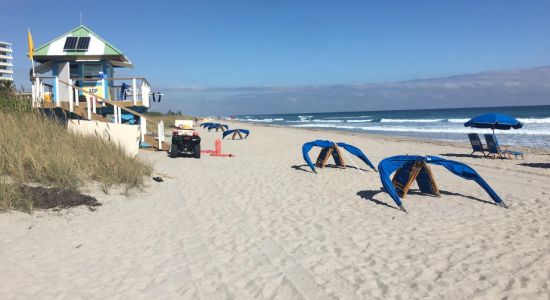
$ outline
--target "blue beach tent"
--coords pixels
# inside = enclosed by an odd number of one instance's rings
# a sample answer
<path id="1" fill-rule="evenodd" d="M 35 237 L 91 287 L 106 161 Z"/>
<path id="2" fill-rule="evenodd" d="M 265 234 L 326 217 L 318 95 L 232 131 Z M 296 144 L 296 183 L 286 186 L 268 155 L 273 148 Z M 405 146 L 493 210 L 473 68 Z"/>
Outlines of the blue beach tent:
<path id="1" fill-rule="evenodd" d="M 233 130 L 228 130 L 222 133 L 222 139 L 231 134 L 233 134 L 232 139 L 236 139 L 235 138 L 237 134 L 242 139 L 246 139 L 250 133 L 250 131 L 245 129 L 231 129 Z M 244 134 L 246 136 L 242 137 L 242 135 L 240 134 Z"/>
<path id="2" fill-rule="evenodd" d="M 206 123 L 202 123 L 200 126 L 200 127 L 205 128 L 206 128 L 211 125 L 215 123 L 209 122 L 204 122 Z"/>
<path id="3" fill-rule="evenodd" d="M 361 160 L 374 170 L 376 171 L 375 167 L 370 161 L 364 153 L 358 148 L 348 144 L 340 142 L 341 143 L 336 143 L 332 141 L 324 140 L 317 140 L 303 144 L 302 149 L 303 158 L 311 169 L 312 171 L 316 173 L 315 166 L 312 162 L 308 155 L 309 151 L 314 147 L 320 147 L 326 149 L 333 147 L 335 144 L 339 147 L 344 148 L 345 150 L 361 159 Z M 338 157 L 334 157 L 334 153 L 333 156 L 336 162 L 337 158 Z"/>
<path id="4" fill-rule="evenodd" d="M 503 207 L 507 207 L 500 197 L 497 194 L 481 176 L 472 168 L 460 162 L 449 160 L 434 156 L 415 156 L 403 155 L 401 156 L 395 156 L 386 158 L 379 163 L 378 168 L 380 176 L 380 179 L 385 190 L 391 197 L 401 210 L 406 211 L 398 194 L 390 176 L 403 166 L 412 163 L 422 161 L 428 164 L 441 165 L 454 174 L 465 179 L 474 181 L 480 185 L 489 195 L 496 204 Z"/>
<path id="5" fill-rule="evenodd" d="M 226 125 L 218 123 L 211 123 L 206 127 L 210 132 L 212 129 L 216 129 L 216 131 L 220 130 L 224 131 L 228 129 L 228 125 Z"/>

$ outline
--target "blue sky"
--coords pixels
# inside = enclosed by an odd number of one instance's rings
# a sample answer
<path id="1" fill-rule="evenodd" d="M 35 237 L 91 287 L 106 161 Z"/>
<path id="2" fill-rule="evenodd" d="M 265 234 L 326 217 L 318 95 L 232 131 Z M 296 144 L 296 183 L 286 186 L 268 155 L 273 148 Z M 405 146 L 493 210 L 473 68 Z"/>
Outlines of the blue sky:
<path id="1" fill-rule="evenodd" d="M 42 1 L 0 0 L 3 25 L 0 29 L 0 40 L 14 42 L 16 78 L 18 85 L 26 81 L 29 63 L 25 56 L 26 47 L 26 29 L 31 28 L 36 47 L 79 25 L 79 12 L 83 14 L 84 24 L 126 53 L 137 67 L 129 73 L 146 77 L 157 87 L 228 87 L 316 85 L 390 82 L 418 78 L 429 78 L 484 71 L 533 67 L 550 65 L 550 1 L 292 1 L 147 1 L 147 5 L 132 1 Z"/>

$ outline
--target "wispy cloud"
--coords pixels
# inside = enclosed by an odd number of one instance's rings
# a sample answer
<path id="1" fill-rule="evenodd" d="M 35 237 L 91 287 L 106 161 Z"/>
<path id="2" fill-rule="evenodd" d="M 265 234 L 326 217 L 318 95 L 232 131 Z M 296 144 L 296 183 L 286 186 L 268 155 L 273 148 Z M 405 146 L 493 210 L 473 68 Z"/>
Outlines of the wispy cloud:
<path id="1" fill-rule="evenodd" d="M 376 84 L 277 86 L 221 87 L 178 86 L 162 88 L 166 95 L 162 103 L 153 108 L 159 110 L 180 110 L 195 114 L 206 115 L 224 115 L 324 111 L 344 111 L 458 107 L 505 105 L 528 105 L 547 104 L 550 97 L 550 66 L 534 69 L 495 71 L 476 74 L 388 83 Z"/>

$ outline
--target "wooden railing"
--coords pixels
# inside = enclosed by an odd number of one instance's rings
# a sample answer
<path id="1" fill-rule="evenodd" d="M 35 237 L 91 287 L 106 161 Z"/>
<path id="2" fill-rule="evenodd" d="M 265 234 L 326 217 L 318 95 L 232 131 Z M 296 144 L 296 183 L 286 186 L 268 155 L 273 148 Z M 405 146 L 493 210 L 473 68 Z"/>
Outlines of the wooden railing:
<path id="1" fill-rule="evenodd" d="M 60 107 L 68 110 L 69 112 L 74 113 L 87 120 L 100 120 L 106 122 L 111 121 L 96 113 L 98 106 L 103 107 L 112 107 L 113 111 L 113 123 L 122 124 L 122 111 L 129 113 L 139 118 L 141 141 L 151 144 L 160 150 L 168 150 L 167 145 L 164 141 L 164 124 L 162 120 L 157 122 L 138 112 L 127 107 L 125 107 L 96 94 L 90 92 L 81 87 L 75 86 L 71 80 L 68 82 L 58 79 L 58 77 L 35 77 L 32 91 L 33 107 L 37 108 L 44 107 L 44 97 L 45 93 L 44 88 L 47 84 L 43 82 L 43 79 L 53 79 L 53 84 L 55 91 L 52 101 L 56 107 Z M 59 96 L 62 88 L 66 88 L 68 93 L 68 101 L 60 101 Z M 86 95 L 86 107 L 80 107 L 79 92 Z M 156 137 L 152 136 L 147 129 L 148 124 L 156 125 Z"/>
<path id="2" fill-rule="evenodd" d="M 135 106 L 140 100 L 142 106 L 150 106 L 149 97 L 151 93 L 150 83 L 144 77 L 137 77 L 103 78 L 96 77 L 94 78 L 72 78 L 74 84 L 77 80 L 82 83 L 88 82 L 99 83 L 104 91 L 109 90 L 108 95 L 109 100 L 131 100 Z M 126 83 L 128 89 L 122 90 L 123 83 Z M 127 97 L 129 99 L 122 99 Z"/>
<path id="3" fill-rule="evenodd" d="M 115 100 L 119 101 L 124 99 L 118 99 L 128 97 L 128 101 L 131 101 L 134 106 L 141 106 L 150 107 L 150 102 L 151 88 L 149 82 L 143 77 L 104 78 L 72 78 L 71 84 L 82 88 L 85 90 L 95 87 L 84 87 L 81 85 L 92 82 L 103 90 L 103 94 L 93 93 L 89 91 L 85 94 L 94 94 L 111 101 Z M 49 91 L 53 97 L 52 102 L 56 103 L 59 102 L 59 87 L 58 77 L 47 76 L 33 77 L 33 93 L 36 88 L 37 97 L 32 97 L 43 99 L 45 90 L 41 89 L 41 84 L 49 80 L 53 91 Z M 123 83 L 126 83 L 127 88 L 122 90 Z M 78 80 L 81 84 L 76 84 Z"/>

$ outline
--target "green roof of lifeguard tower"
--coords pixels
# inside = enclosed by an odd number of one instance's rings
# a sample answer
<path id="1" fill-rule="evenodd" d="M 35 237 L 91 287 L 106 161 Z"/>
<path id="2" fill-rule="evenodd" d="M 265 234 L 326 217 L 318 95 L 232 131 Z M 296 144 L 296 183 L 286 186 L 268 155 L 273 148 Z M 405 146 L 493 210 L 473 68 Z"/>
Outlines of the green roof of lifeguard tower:
<path id="1" fill-rule="evenodd" d="M 100 60 L 105 59 L 112 61 L 114 65 L 126 67 L 131 67 L 132 63 L 122 52 L 99 36 L 84 25 L 81 25 L 76 28 L 37 48 L 34 54 L 34 60 L 42 63 L 54 60 L 91 60 L 96 59 Z"/>

